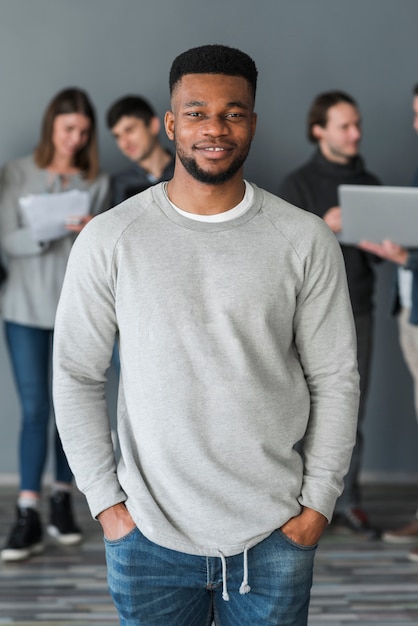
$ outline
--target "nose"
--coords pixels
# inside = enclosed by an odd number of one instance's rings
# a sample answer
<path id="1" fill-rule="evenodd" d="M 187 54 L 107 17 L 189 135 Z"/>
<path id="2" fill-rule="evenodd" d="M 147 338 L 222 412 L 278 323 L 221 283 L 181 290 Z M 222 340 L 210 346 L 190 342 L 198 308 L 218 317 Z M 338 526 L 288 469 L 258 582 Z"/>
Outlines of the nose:
<path id="1" fill-rule="evenodd" d="M 229 130 L 225 118 L 221 116 L 212 116 L 214 117 L 207 118 L 203 126 L 203 133 L 206 135 L 214 136 L 214 137 L 228 134 Z"/>

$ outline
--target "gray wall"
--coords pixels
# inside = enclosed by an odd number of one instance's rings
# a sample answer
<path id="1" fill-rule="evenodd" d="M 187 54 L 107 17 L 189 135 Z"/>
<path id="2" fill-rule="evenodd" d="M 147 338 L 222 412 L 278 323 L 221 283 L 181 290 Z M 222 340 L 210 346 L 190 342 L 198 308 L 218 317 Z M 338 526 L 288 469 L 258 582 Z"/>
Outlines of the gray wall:
<path id="1" fill-rule="evenodd" d="M 417 0 L 261 0 L 255 4 L 252 0 L 151 0 L 0 0 L 0 74 L 2 90 L 0 101 L 0 164 L 31 151 L 37 140 L 40 119 L 47 102 L 54 93 L 65 86 L 76 85 L 87 89 L 95 102 L 100 122 L 100 146 L 103 168 L 111 173 L 125 165 L 103 123 L 105 110 L 114 99 L 128 92 L 143 93 L 152 100 L 161 116 L 168 106 L 167 77 L 172 58 L 185 49 L 205 43 L 224 43 L 242 48 L 255 58 L 260 74 L 257 108 L 259 116 L 258 130 L 245 175 L 274 193 L 283 175 L 307 158 L 312 149 L 305 139 L 304 126 L 307 106 L 318 91 L 339 88 L 352 93 L 360 102 L 365 130 L 362 151 L 368 165 L 387 184 L 408 185 L 418 161 L 418 141 L 411 128 L 411 86 L 418 81 L 418 40 L 416 36 L 418 4 Z M 364 467 L 369 477 L 391 480 L 418 476 L 418 430 L 414 417 L 411 382 L 399 352 L 395 322 L 386 315 L 392 268 L 384 265 L 378 271 L 376 343 L 366 429 L 366 454 Z M 19 410 L 2 337 L 0 341 L 0 395 L 1 401 L 0 474 L 15 473 Z"/>

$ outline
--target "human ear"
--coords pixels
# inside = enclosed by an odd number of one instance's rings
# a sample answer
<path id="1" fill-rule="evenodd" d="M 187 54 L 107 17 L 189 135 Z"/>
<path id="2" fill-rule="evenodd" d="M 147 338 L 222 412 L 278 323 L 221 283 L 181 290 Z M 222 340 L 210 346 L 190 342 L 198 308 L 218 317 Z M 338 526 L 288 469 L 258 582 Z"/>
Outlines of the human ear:
<path id="1" fill-rule="evenodd" d="M 322 137 L 324 128 L 318 124 L 314 124 L 316 125 L 313 125 L 311 131 L 312 135 L 315 139 L 320 140 Z"/>
<path id="2" fill-rule="evenodd" d="M 164 120 L 165 130 L 167 135 L 170 140 L 174 140 L 175 121 L 175 117 L 172 111 L 167 111 L 165 114 Z"/>

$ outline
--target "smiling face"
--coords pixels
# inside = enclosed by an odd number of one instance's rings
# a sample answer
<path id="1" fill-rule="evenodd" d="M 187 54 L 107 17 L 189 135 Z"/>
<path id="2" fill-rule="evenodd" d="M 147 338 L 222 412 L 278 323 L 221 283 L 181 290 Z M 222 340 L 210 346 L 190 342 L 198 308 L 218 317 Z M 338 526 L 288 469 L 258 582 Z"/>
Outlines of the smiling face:
<path id="1" fill-rule="evenodd" d="M 177 158 L 176 165 L 185 174 L 200 182 L 212 185 L 222 184 L 237 176 L 242 177 L 242 168 L 248 154 L 256 125 L 256 115 L 253 110 L 254 102 L 250 86 L 246 79 L 240 76 L 230 76 L 219 74 L 188 74 L 183 76 L 174 89 L 172 96 L 172 110 L 166 113 L 165 124 L 168 137 L 175 142 Z"/>
<path id="2" fill-rule="evenodd" d="M 329 160 L 337 163 L 346 164 L 352 158 L 358 154 L 359 146 L 361 138 L 361 119 L 358 109 L 354 106 L 345 102 L 341 102 L 329 108 L 327 114 L 327 122 L 325 128 L 317 124 L 312 128 L 312 133 L 318 141 L 321 150 L 324 156 Z"/>
<path id="3" fill-rule="evenodd" d="M 89 142 L 91 127 L 91 122 L 88 117 L 80 113 L 69 113 L 67 114 L 60 114 L 56 116 L 53 122 L 52 141 L 54 147 L 55 155 L 66 160 L 72 161 L 77 153 Z"/>

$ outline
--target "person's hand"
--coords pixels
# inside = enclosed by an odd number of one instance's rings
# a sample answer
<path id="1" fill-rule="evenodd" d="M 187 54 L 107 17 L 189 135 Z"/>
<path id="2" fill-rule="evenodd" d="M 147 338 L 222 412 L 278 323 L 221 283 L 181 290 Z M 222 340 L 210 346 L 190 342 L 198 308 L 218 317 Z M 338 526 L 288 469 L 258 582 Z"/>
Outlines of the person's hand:
<path id="1" fill-rule="evenodd" d="M 390 240 L 383 240 L 381 244 L 377 244 L 369 241 L 364 240 L 359 243 L 359 248 L 366 251 L 374 254 L 380 257 L 401 265 L 405 265 L 408 258 L 408 252 L 406 249 Z"/>
<path id="2" fill-rule="evenodd" d="M 341 208 L 337 206 L 332 207 L 324 214 L 323 219 L 325 222 L 334 233 L 339 233 L 342 229 L 342 219 Z"/>
<path id="3" fill-rule="evenodd" d="M 116 540 L 128 534 L 136 525 L 126 507 L 123 503 L 119 503 L 101 512 L 97 517 L 102 527 L 105 537 L 110 540 Z"/>
<path id="4" fill-rule="evenodd" d="M 328 522 L 326 517 L 320 513 L 307 507 L 304 507 L 301 513 L 287 521 L 280 529 L 283 533 L 295 542 L 304 546 L 313 546 L 318 542 Z"/>
<path id="5" fill-rule="evenodd" d="M 79 233 L 84 227 L 94 216 L 92 215 L 89 215 L 81 217 L 77 216 L 70 217 L 66 223 L 66 229 L 72 232 Z"/>

